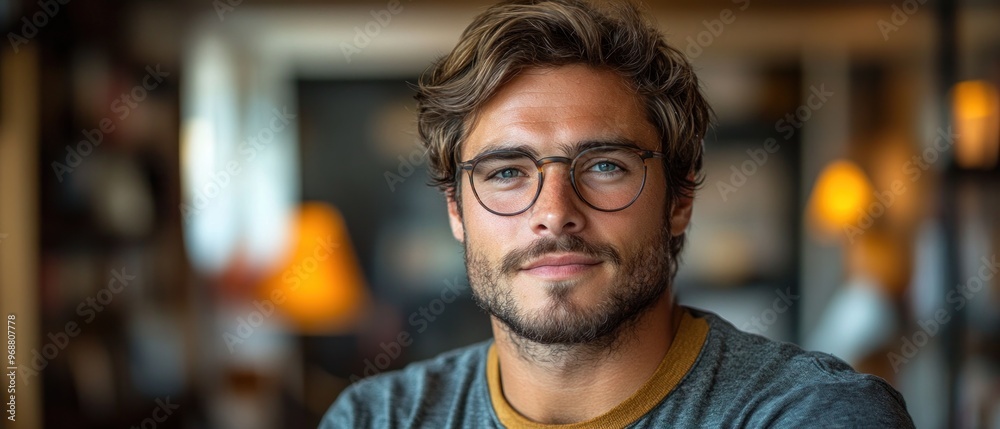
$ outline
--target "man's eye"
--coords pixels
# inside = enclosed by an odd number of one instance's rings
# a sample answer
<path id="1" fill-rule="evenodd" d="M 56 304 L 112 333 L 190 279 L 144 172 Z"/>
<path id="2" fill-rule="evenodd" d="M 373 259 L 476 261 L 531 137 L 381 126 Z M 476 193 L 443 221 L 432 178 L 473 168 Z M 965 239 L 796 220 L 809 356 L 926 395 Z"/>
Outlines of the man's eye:
<path id="1" fill-rule="evenodd" d="M 626 173 L 628 170 L 623 163 L 611 160 L 593 161 L 586 170 L 587 173 L 595 173 L 618 174 Z"/>
<path id="2" fill-rule="evenodd" d="M 602 162 L 597 162 L 592 168 L 592 170 L 599 172 L 613 172 L 620 169 L 619 165 L 606 161 Z"/>
<path id="3" fill-rule="evenodd" d="M 518 175 L 518 171 L 517 171 L 513 169 L 504 169 L 498 173 L 499 176 L 503 178 L 510 178 L 514 177 Z"/>
<path id="4" fill-rule="evenodd" d="M 490 179 L 510 179 L 518 177 L 524 175 L 518 169 L 511 167 L 507 168 L 503 168 L 498 170 L 489 176 Z"/>

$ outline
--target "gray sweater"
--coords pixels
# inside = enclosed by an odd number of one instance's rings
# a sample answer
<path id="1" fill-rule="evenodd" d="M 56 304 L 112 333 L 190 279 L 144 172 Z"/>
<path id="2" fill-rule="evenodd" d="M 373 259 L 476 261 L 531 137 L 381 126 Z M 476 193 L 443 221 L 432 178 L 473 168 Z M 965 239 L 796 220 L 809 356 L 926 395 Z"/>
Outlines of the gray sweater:
<path id="1" fill-rule="evenodd" d="M 738 330 L 728 322 L 709 312 L 687 309 L 699 322 L 703 339 L 700 350 L 673 386 L 650 410 L 623 425 L 631 428 L 697 427 L 914 427 L 902 396 L 880 377 L 856 372 L 844 362 L 831 355 L 804 351 L 795 345 L 778 342 Z M 445 353 L 430 360 L 414 363 L 403 369 L 359 381 L 342 393 L 321 422 L 320 428 L 504 428 L 493 401 L 487 375 L 487 359 L 492 340 Z M 605 423 L 584 426 L 610 427 Z"/>

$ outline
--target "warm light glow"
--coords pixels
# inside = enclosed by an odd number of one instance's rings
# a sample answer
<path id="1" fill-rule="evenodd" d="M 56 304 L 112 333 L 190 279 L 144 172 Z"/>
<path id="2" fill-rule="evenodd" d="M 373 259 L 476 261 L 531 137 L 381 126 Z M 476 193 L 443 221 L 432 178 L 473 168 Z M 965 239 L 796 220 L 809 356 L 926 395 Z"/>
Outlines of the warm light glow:
<path id="1" fill-rule="evenodd" d="M 343 219 L 339 212 L 331 206 L 320 203 L 305 203 L 298 212 L 287 263 L 265 281 L 261 298 L 270 300 L 304 333 L 320 333 L 345 332 L 353 329 L 369 301 L 367 289 Z"/>
<path id="2" fill-rule="evenodd" d="M 957 138 L 955 153 L 958 165 L 965 168 L 991 169 L 997 164 L 1000 147 L 1000 99 L 996 86 L 984 81 L 966 81 L 957 84 L 953 90 L 953 109 Z"/>
<path id="3" fill-rule="evenodd" d="M 809 202 L 810 217 L 824 230 L 840 232 L 847 226 L 854 226 L 863 214 L 872 197 L 872 187 L 865 173 L 855 163 L 844 160 L 839 160 L 833 162 L 823 169 L 818 178 Z"/>

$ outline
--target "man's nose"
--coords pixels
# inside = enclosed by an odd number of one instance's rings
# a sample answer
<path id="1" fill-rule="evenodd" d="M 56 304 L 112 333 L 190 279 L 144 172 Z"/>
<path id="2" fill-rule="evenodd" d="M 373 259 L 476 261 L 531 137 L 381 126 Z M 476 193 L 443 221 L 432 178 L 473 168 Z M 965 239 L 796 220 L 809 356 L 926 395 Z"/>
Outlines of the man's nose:
<path id="1" fill-rule="evenodd" d="M 585 217 L 581 206 L 582 202 L 576 194 L 573 188 L 569 173 L 569 165 L 562 163 L 551 163 L 543 166 L 544 172 L 543 185 L 539 195 L 530 212 L 531 228 L 535 234 L 556 236 L 580 232 L 585 225 Z"/>

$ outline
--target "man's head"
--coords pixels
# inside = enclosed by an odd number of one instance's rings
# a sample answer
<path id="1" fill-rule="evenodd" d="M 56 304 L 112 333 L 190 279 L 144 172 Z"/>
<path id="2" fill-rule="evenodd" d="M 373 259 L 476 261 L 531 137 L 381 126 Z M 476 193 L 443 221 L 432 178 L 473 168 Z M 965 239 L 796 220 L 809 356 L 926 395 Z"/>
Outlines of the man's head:
<path id="1" fill-rule="evenodd" d="M 681 53 L 665 44 L 661 35 L 630 5 L 605 13 L 579 1 L 509 1 L 488 9 L 466 29 L 457 47 L 425 73 L 418 84 L 418 126 L 422 141 L 428 146 L 432 179 L 446 194 L 453 233 L 466 246 L 466 260 L 474 295 L 481 305 L 514 333 L 532 341 L 551 344 L 592 343 L 612 336 L 660 299 L 674 275 L 701 170 L 702 140 L 711 113 L 699 90 L 696 77 Z M 505 152 L 499 160 L 518 159 L 525 162 L 503 164 L 503 169 L 489 172 L 483 159 L 492 152 L 514 150 L 528 156 Z M 611 158 L 604 146 L 624 147 L 630 162 Z M 623 173 L 635 179 L 624 184 Z"/>

